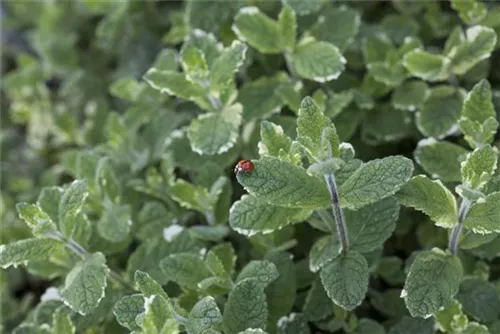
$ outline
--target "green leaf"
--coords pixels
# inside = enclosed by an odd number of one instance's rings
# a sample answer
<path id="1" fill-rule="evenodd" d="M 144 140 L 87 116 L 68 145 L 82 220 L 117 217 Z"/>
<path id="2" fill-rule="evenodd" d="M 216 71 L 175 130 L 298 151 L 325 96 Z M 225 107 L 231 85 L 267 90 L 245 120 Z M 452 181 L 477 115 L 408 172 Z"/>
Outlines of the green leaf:
<path id="1" fill-rule="evenodd" d="M 457 207 L 456 201 L 454 195 L 444 186 L 440 180 L 433 181 L 423 175 L 418 175 L 409 180 L 405 187 L 404 186 L 397 195 L 398 200 L 404 205 L 423 212 L 427 215 L 439 226 L 447 228 L 451 228 L 458 224 Z"/>
<path id="2" fill-rule="evenodd" d="M 302 101 L 299 111 L 299 116 L 297 119 L 297 138 L 301 144 L 305 147 L 314 160 L 320 159 L 326 154 L 324 146 L 323 148 L 324 139 L 329 139 L 333 156 L 339 156 L 339 146 L 340 142 L 335 127 L 330 120 L 323 114 L 321 110 L 310 97 L 305 97 Z M 324 158 L 330 158 L 328 155 Z M 331 131 L 328 133 L 325 131 Z M 331 136 L 326 137 L 329 134 Z"/>
<path id="3" fill-rule="evenodd" d="M 344 256 L 339 256 L 322 268 L 320 274 L 323 285 L 328 295 L 336 305 L 340 306 L 346 310 L 351 311 L 361 304 L 364 299 L 368 289 L 369 272 L 367 263 L 364 257 L 360 254 L 354 251 L 350 251 Z"/>
<path id="4" fill-rule="evenodd" d="M 364 318 L 360 319 L 354 332 L 351 333 L 355 334 L 386 334 L 385 328 L 382 325 L 375 321 L 367 318 Z"/>
<path id="5" fill-rule="evenodd" d="M 172 281 L 182 286 L 194 289 L 200 281 L 211 276 L 211 273 L 202 260 L 195 254 L 187 253 L 171 254 L 160 262 L 160 266 L 167 280 Z"/>
<path id="6" fill-rule="evenodd" d="M 298 1 L 284 0 L 283 3 L 288 5 L 299 15 L 307 15 L 309 14 L 318 12 L 321 8 L 323 4 L 324 3 L 322 3 L 318 1 Z"/>
<path id="7" fill-rule="evenodd" d="M 0 267 L 5 268 L 12 266 L 16 266 L 25 262 L 26 261 L 34 260 L 42 258 L 47 258 L 51 252 L 63 247 L 60 242 L 53 239 L 43 238 L 31 238 L 17 241 L 12 243 L 0 245 Z"/>
<path id="8" fill-rule="evenodd" d="M 414 317 L 428 317 L 434 314 L 442 307 L 446 306 L 457 293 L 463 273 L 461 262 L 457 257 L 446 253 L 438 249 L 434 249 L 431 251 L 424 251 L 419 253 L 412 264 L 406 280 L 402 296 L 410 313 Z"/>
<path id="9" fill-rule="evenodd" d="M 485 18 L 487 14 L 487 10 L 483 3 L 473 0 L 452 0 L 451 3 L 452 8 L 456 10 L 461 18 L 465 23 L 470 25 L 479 23 Z"/>
<path id="10" fill-rule="evenodd" d="M 460 288 L 456 298 L 462 305 L 464 312 L 478 321 L 482 323 L 490 323 L 498 318 L 500 314 L 500 298 L 495 287 L 492 283 L 483 281 L 482 279 L 471 277 L 472 278 L 467 278 L 460 284 Z"/>
<path id="11" fill-rule="evenodd" d="M 113 312 L 119 324 L 123 326 L 132 331 L 137 331 L 141 329 L 137 324 L 135 320 L 138 315 L 144 312 L 144 298 L 142 294 L 134 294 L 132 295 L 124 296 L 115 304 L 113 308 Z"/>
<path id="12" fill-rule="evenodd" d="M 494 49 L 497 41 L 497 36 L 493 28 L 477 25 L 467 29 L 466 34 L 466 40 L 451 50 L 449 56 L 452 60 L 451 67 L 452 72 L 459 75 L 464 74 L 482 60 L 489 58 L 491 53 Z"/>
<path id="13" fill-rule="evenodd" d="M 150 275 L 143 271 L 137 270 L 134 275 L 134 280 L 138 290 L 142 293 L 144 297 L 149 297 L 153 295 L 157 295 L 162 297 L 166 300 L 169 300 L 168 296 L 159 283 L 152 279 Z"/>
<path id="14" fill-rule="evenodd" d="M 292 312 L 287 316 L 280 318 L 278 324 L 279 329 L 278 334 L 310 334 L 311 332 L 310 328 L 303 314 L 297 313 Z"/>
<path id="15" fill-rule="evenodd" d="M 220 54 L 223 49 L 223 45 L 217 41 L 213 33 L 208 32 L 198 29 L 193 29 L 189 35 L 185 37 L 184 45 L 191 45 L 200 50 L 203 54 L 206 62 L 210 69 L 215 60 Z"/>
<path id="16" fill-rule="evenodd" d="M 462 182 L 467 186 L 473 189 L 481 190 L 489 181 L 493 175 L 497 167 L 498 154 L 491 146 L 487 145 L 476 149 L 472 152 L 468 154 L 466 159 L 462 164 L 461 170 L 462 176 Z"/>
<path id="17" fill-rule="evenodd" d="M 190 312 L 187 321 L 186 328 L 190 334 L 201 334 L 208 333 L 214 329 L 222 320 L 222 316 L 218 307 L 213 297 L 208 296 L 204 298 L 197 302 Z"/>
<path id="18" fill-rule="evenodd" d="M 106 209 L 100 219 L 97 225 L 97 230 L 100 236 L 109 241 L 117 243 L 123 241 L 128 237 L 131 230 L 132 221 L 131 216 L 132 209 L 130 205 L 116 205 Z"/>
<path id="19" fill-rule="evenodd" d="M 296 222 L 293 218 L 302 211 L 302 210 L 280 207 L 265 203 L 253 196 L 249 195 L 243 195 L 238 201 L 234 202 L 230 210 L 229 223 L 232 228 L 239 233 L 249 236 L 259 233 L 268 233 L 281 229 L 289 224 Z"/>
<path id="20" fill-rule="evenodd" d="M 59 307 L 53 315 L 52 330 L 52 334 L 74 334 L 76 329 L 68 313 L 67 309 L 64 307 Z"/>
<path id="21" fill-rule="evenodd" d="M 399 216 L 399 203 L 392 197 L 390 197 L 366 206 L 356 211 L 344 210 L 345 217 L 349 231 L 349 235 L 350 249 L 362 253 L 367 253 L 375 250 L 382 246 L 385 241 L 389 238 L 396 227 L 396 222 Z M 340 244 L 340 240 L 336 243 Z"/>
<path id="22" fill-rule="evenodd" d="M 86 198 L 89 194 L 87 189 L 87 185 L 85 180 L 76 180 L 72 182 L 68 188 L 66 188 L 61 198 L 59 205 L 59 227 L 61 231 L 66 237 L 70 237 L 74 230 L 74 225 L 76 217 L 82 209 Z"/>
<path id="23" fill-rule="evenodd" d="M 292 309 L 295 303 L 297 286 L 296 279 L 296 267 L 293 261 L 293 255 L 286 252 L 274 252 L 267 255 L 266 260 L 273 262 L 278 271 L 279 275 L 277 279 L 272 282 L 265 290 L 267 298 L 268 311 L 269 315 L 268 320 L 268 329 L 270 332 L 281 317 L 287 315 Z"/>
<path id="24" fill-rule="evenodd" d="M 284 4 L 279 14 L 278 19 L 278 31 L 280 38 L 280 48 L 288 52 L 292 52 L 295 47 L 297 32 L 297 24 L 295 11 L 288 5 Z"/>
<path id="25" fill-rule="evenodd" d="M 243 185 L 250 194 L 259 199 L 277 206 L 296 208 L 313 209 L 321 207 L 327 207 L 330 202 L 330 197 L 324 183 L 315 177 L 308 175 L 304 169 L 286 162 L 270 157 L 265 156 L 258 160 L 252 161 L 254 165 L 253 171 L 248 173 L 237 173 L 238 182 Z"/>
<path id="26" fill-rule="evenodd" d="M 177 321 L 173 320 L 172 317 L 167 300 L 162 297 L 158 295 L 153 295 L 145 299 L 144 306 L 145 310 L 143 314 L 142 314 L 136 318 L 136 322 L 140 325 L 143 330 L 143 333 L 148 333 L 157 334 L 163 333 L 164 328 L 167 332 L 170 326 L 172 326 L 176 329 L 178 325 Z M 177 332 L 177 330 L 171 330 L 170 332 Z"/>
<path id="27" fill-rule="evenodd" d="M 160 51 L 156 57 L 154 62 L 151 67 L 157 68 L 158 70 L 171 71 L 177 71 L 178 69 L 179 56 L 177 50 L 173 49 L 165 48 Z"/>
<path id="28" fill-rule="evenodd" d="M 63 289 L 61 291 L 61 296 L 64 302 L 73 310 L 85 316 L 91 312 L 97 307 L 99 303 L 104 297 L 104 293 L 107 283 L 107 275 L 109 270 L 105 263 L 106 259 L 102 253 L 94 253 L 85 260 L 78 263 L 67 275 Z"/>
<path id="29" fill-rule="evenodd" d="M 15 205 L 20 218 L 26 222 L 28 226 L 32 229 L 35 236 L 42 236 L 46 233 L 50 233 L 55 231 L 56 227 L 55 223 L 51 220 L 50 216 L 42 210 L 39 206 L 22 202 Z"/>
<path id="30" fill-rule="evenodd" d="M 53 222 L 57 222 L 59 218 L 59 206 L 60 200 L 65 189 L 57 186 L 51 187 L 44 187 L 41 191 L 36 203 L 42 211 L 48 214 Z"/>
<path id="31" fill-rule="evenodd" d="M 361 23 L 359 12 L 351 8 L 344 6 L 339 6 L 337 7 L 329 8 L 322 12 L 315 24 L 310 28 L 309 32 L 316 40 L 328 42 L 338 47 L 341 52 L 344 52 L 353 41 L 357 34 Z"/>
<path id="32" fill-rule="evenodd" d="M 434 323 L 433 319 L 426 319 L 412 318 L 405 315 L 402 319 L 389 330 L 388 334 L 406 334 L 410 333 L 429 334 L 433 334 L 435 331 L 433 327 Z"/>
<path id="33" fill-rule="evenodd" d="M 255 279 L 245 279 L 237 284 L 230 293 L 224 311 L 223 318 L 224 328 L 228 334 L 238 333 L 248 328 L 255 328 L 266 329 L 267 319 L 268 313 L 266 299 L 262 284 Z"/>
<path id="34" fill-rule="evenodd" d="M 333 235 L 328 235 L 320 238 L 314 243 L 309 253 L 309 269 L 313 272 L 317 272 L 325 265 L 334 258 L 340 255 L 341 245 L 339 239 Z M 333 217 L 330 216 L 329 219 L 333 221 Z"/>
<path id="35" fill-rule="evenodd" d="M 290 151 L 292 144 L 292 139 L 285 134 L 282 127 L 271 122 L 266 121 L 262 121 L 261 124 L 261 131 L 260 129 L 261 140 L 258 145 L 259 149 L 259 153 L 261 156 L 268 155 L 276 157 L 280 157 L 281 152 L 287 153 Z"/>
<path id="36" fill-rule="evenodd" d="M 284 81 L 287 77 L 281 71 L 278 74 L 272 77 L 264 76 L 252 81 L 245 83 L 238 92 L 238 100 L 243 106 L 243 115 L 244 119 L 249 120 L 262 118 L 266 118 L 280 111 L 283 104 L 281 99 L 276 90 Z"/>
<path id="37" fill-rule="evenodd" d="M 278 53 L 281 51 L 277 42 L 280 38 L 278 23 L 270 18 L 259 10 L 257 7 L 252 6 L 241 8 L 235 17 L 232 29 L 241 40 L 245 41 L 260 52 L 265 54 L 268 53 Z"/>
<path id="38" fill-rule="evenodd" d="M 406 53 L 403 59 L 403 64 L 412 75 L 427 81 L 441 81 L 447 79 L 448 75 L 448 71 L 451 63 L 449 59 L 441 55 L 429 53 L 420 49 L 416 49 Z"/>
<path id="39" fill-rule="evenodd" d="M 488 81 L 483 79 L 473 87 L 471 91 L 467 95 L 464 101 L 461 116 L 468 119 L 482 123 L 490 117 L 496 117 L 496 113 L 492 100 L 491 87 Z"/>
<path id="40" fill-rule="evenodd" d="M 236 40 L 231 43 L 229 47 L 225 48 L 219 56 L 215 59 L 210 72 L 210 86 L 212 91 L 215 90 L 221 91 L 227 88 L 232 81 L 234 73 L 238 71 L 243 64 L 246 56 L 247 46 Z"/>
<path id="41" fill-rule="evenodd" d="M 192 184 L 181 179 L 177 179 L 169 188 L 169 192 L 170 196 L 182 206 L 190 209 L 194 209 L 198 211 L 203 213 L 211 210 L 216 201 L 216 197 L 211 195 L 209 191 L 205 188 L 200 186 L 196 186 Z"/>
<path id="42" fill-rule="evenodd" d="M 236 283 L 242 282 L 244 280 L 249 278 L 254 279 L 264 288 L 277 279 L 279 275 L 278 271 L 276 267 L 272 262 L 266 261 L 252 260 L 243 268 L 236 279 Z"/>
<path id="43" fill-rule="evenodd" d="M 120 200 L 121 190 L 119 181 L 113 168 L 110 160 L 108 157 L 104 157 L 99 160 L 97 165 L 97 169 L 95 173 L 96 182 L 100 189 L 101 194 L 109 203 L 113 203 L 118 204 Z"/>
<path id="44" fill-rule="evenodd" d="M 466 149 L 458 145 L 445 141 L 440 142 L 432 138 L 427 138 L 419 142 L 414 153 L 415 161 L 433 178 L 438 178 L 445 182 L 461 182 L 461 177 L 460 165 L 468 153 Z"/>
<path id="45" fill-rule="evenodd" d="M 413 172 L 413 163 L 407 158 L 400 156 L 392 156 L 381 159 L 376 159 L 364 164 L 358 169 L 344 182 L 340 188 L 341 204 L 346 208 L 354 210 L 378 201 L 395 193 L 404 186 L 411 176 Z"/>
<path id="46" fill-rule="evenodd" d="M 387 35 L 382 33 L 379 33 L 363 40 L 362 48 L 363 56 L 365 63 L 369 64 L 377 62 L 386 62 L 387 55 L 390 51 L 395 49 Z"/>
<path id="47" fill-rule="evenodd" d="M 239 127 L 242 121 L 242 105 L 237 103 L 225 108 L 219 112 L 211 112 L 202 114 L 189 125 L 187 134 L 193 151 L 201 155 L 211 155 L 220 154 L 226 152 L 234 146 L 239 134 Z"/>
<path id="48" fill-rule="evenodd" d="M 464 226 L 476 233 L 486 234 L 494 232 L 500 232 L 500 192 L 495 192 L 490 194 L 483 199 L 478 200 L 471 208 L 464 221 Z"/>
<path id="49" fill-rule="evenodd" d="M 485 144 L 491 144 L 497 131 L 498 126 L 498 122 L 495 117 L 490 117 L 486 120 L 482 124 L 476 121 L 473 121 L 467 118 L 462 117 L 458 123 L 460 130 L 464 133 L 465 139 L 472 148 L 479 147 Z"/>
<path id="50" fill-rule="evenodd" d="M 460 111 L 462 108 L 463 99 L 460 93 L 450 86 L 437 86 L 431 90 L 431 94 L 421 110 L 416 113 L 416 123 L 418 128 L 425 136 L 437 138 L 439 139 L 448 136 L 457 130 L 457 122 L 460 117 Z"/>
<path id="51" fill-rule="evenodd" d="M 373 77 L 377 81 L 386 85 L 390 87 L 396 87 L 400 85 L 407 77 L 407 73 L 404 67 L 400 64 L 395 65 L 385 62 L 375 62 L 367 65 L 369 72 Z"/>
<path id="52" fill-rule="evenodd" d="M 313 39 L 311 40 L 302 41 L 296 48 L 292 57 L 294 69 L 300 77 L 322 83 L 337 79 L 344 70 L 346 61 L 337 47 L 332 44 L 325 42 L 318 42 Z"/>
<path id="53" fill-rule="evenodd" d="M 490 334 L 490 332 L 486 326 L 475 322 L 470 322 L 464 330 L 459 333 L 464 334 Z"/>
<path id="54" fill-rule="evenodd" d="M 200 50 L 191 44 L 185 44 L 181 50 L 180 57 L 181 55 L 181 64 L 187 79 L 195 83 L 200 82 L 207 79 L 209 73 L 207 64 L 206 63 L 204 55 Z"/>
<path id="55" fill-rule="evenodd" d="M 304 304 L 303 311 L 306 317 L 310 321 L 319 321 L 325 319 L 332 314 L 334 309 L 334 305 L 332 301 L 328 296 L 318 276 L 314 281 L 308 293 Z"/>
<path id="56" fill-rule="evenodd" d="M 391 103 L 393 107 L 397 109 L 402 110 L 414 111 L 421 108 L 424 104 L 430 94 L 429 87 L 425 82 L 413 80 L 414 81 L 408 81 L 397 87 L 396 87 L 391 96 Z"/>

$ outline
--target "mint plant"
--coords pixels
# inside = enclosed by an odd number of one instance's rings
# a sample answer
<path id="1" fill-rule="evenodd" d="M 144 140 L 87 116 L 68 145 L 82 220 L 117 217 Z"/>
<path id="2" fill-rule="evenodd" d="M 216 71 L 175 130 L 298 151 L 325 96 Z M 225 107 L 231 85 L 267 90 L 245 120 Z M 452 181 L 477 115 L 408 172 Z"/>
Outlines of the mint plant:
<path id="1" fill-rule="evenodd" d="M 1 132 L 0 255 L 1 333 L 288 334 L 329 333 L 376 334 L 500 333 L 499 255 L 500 251 L 500 171 L 497 167 L 500 100 L 499 52 L 500 8 L 496 3 L 475 0 L 360 2 L 297 1 L 231 2 L 186 0 L 182 2 L 84 1 L 43 3 L 8 1 L 1 5 L 4 27 Z"/>

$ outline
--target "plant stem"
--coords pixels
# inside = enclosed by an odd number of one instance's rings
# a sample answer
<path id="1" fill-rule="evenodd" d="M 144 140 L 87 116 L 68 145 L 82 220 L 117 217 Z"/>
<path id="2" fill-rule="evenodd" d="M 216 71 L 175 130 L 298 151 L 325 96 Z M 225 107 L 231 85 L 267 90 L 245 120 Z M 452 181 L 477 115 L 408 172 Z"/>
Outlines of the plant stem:
<path id="1" fill-rule="evenodd" d="M 336 183 L 335 178 L 333 173 L 329 174 L 326 174 L 325 177 L 331 197 L 332 203 L 332 210 L 336 221 L 336 225 L 337 231 L 341 244 L 341 250 L 344 254 L 347 252 L 349 244 L 348 240 L 347 227 L 345 221 L 343 210 L 340 206 L 339 196 Z"/>
<path id="2" fill-rule="evenodd" d="M 451 233 L 448 247 L 452 253 L 452 254 L 457 255 L 460 236 L 463 229 L 463 222 L 471 206 L 472 202 L 467 199 L 463 199 L 460 206 L 458 213 L 458 224 L 453 229 Z"/>

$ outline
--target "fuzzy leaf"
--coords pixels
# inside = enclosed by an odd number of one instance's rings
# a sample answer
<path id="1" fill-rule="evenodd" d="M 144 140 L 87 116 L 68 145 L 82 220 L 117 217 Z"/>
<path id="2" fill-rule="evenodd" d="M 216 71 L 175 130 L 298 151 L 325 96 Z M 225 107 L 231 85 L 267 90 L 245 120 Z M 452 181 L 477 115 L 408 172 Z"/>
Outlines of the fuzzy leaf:
<path id="1" fill-rule="evenodd" d="M 303 309 L 304 314 L 309 321 L 316 321 L 323 320 L 333 313 L 334 306 L 332 300 L 328 296 L 322 284 L 320 279 L 316 279 L 313 283 L 307 295 Z"/>
<path id="2" fill-rule="evenodd" d="M 70 237 L 73 233 L 75 220 L 77 216 L 81 210 L 84 204 L 86 198 L 89 194 L 87 188 L 86 181 L 82 180 L 76 180 L 72 182 L 68 188 L 66 188 L 61 198 L 59 205 L 59 227 L 61 231 L 66 237 Z"/>
<path id="3" fill-rule="evenodd" d="M 274 252 L 266 255 L 266 260 L 270 261 L 274 264 L 278 271 L 278 278 L 272 282 L 265 290 L 268 308 L 268 330 L 270 331 L 282 316 L 289 314 L 295 303 L 297 286 L 296 279 L 296 268 L 292 254 L 285 252 Z"/>
<path id="4" fill-rule="evenodd" d="M 150 277 L 150 275 L 143 271 L 137 270 L 134 276 L 134 280 L 138 289 L 143 295 L 145 297 L 149 297 L 153 295 L 157 295 L 162 297 L 166 300 L 169 300 L 168 296 L 159 283 Z"/>
<path id="5" fill-rule="evenodd" d="M 278 157 L 280 157 L 280 152 L 282 151 L 288 153 L 292 145 L 292 139 L 285 134 L 282 127 L 271 122 L 266 121 L 262 121 L 261 124 L 261 131 L 260 129 L 261 141 L 258 145 L 260 155 L 268 155 Z"/>
<path id="6" fill-rule="evenodd" d="M 61 291 L 61 296 L 65 303 L 75 311 L 83 315 L 87 315 L 96 308 L 105 294 L 104 292 L 107 284 L 107 275 L 109 270 L 105 263 L 106 259 L 102 253 L 94 253 L 85 260 L 78 263 L 68 274 L 65 281 L 64 287 Z"/>
<path id="7" fill-rule="evenodd" d="M 413 165 L 410 159 L 400 156 L 385 157 L 387 158 L 373 160 L 364 164 L 358 169 L 344 182 L 340 188 L 341 204 L 345 207 L 354 210 L 375 202 L 392 195 L 404 186 L 411 176 L 413 172 Z"/>
<path id="8" fill-rule="evenodd" d="M 337 79 L 344 70 L 346 61 L 337 47 L 332 44 L 325 42 L 313 41 L 298 44 L 293 55 L 293 65 L 299 76 L 311 80 L 322 83 L 336 79 Z"/>
<path id="9" fill-rule="evenodd" d="M 244 84 L 238 92 L 238 100 L 243 106 L 243 115 L 244 119 L 249 120 L 262 118 L 266 118 L 280 111 L 283 104 L 281 99 L 276 90 L 284 81 L 286 77 L 281 71 L 278 74 L 272 77 L 262 77 Z"/>
<path id="10" fill-rule="evenodd" d="M 180 54 L 181 58 L 181 64 L 187 79 L 195 83 L 202 81 L 207 79 L 208 73 L 208 67 L 205 60 L 204 54 L 197 48 L 191 44 L 187 44 L 183 46 Z"/>
<path id="11" fill-rule="evenodd" d="M 485 234 L 495 232 L 500 232 L 500 192 L 495 192 L 485 197 L 483 200 L 478 200 L 477 203 L 472 206 L 464 221 L 464 226 L 472 230 L 477 233 Z"/>
<path id="12" fill-rule="evenodd" d="M 266 329 L 267 318 L 268 314 L 266 299 L 262 285 L 255 279 L 245 279 L 237 284 L 230 293 L 225 307 L 223 317 L 224 327 L 228 334 L 234 334 L 249 328 L 255 328 Z"/>
<path id="13" fill-rule="evenodd" d="M 420 140 L 414 153 L 416 162 L 433 178 L 438 178 L 445 182 L 459 182 L 461 179 L 460 163 L 464 160 L 468 152 L 465 148 L 446 141 L 439 142 L 432 138 Z"/>
<path id="14" fill-rule="evenodd" d="M 59 206 L 60 200 L 65 189 L 57 186 L 52 187 L 44 187 L 41 192 L 37 200 L 37 204 L 42 211 L 48 214 L 53 222 L 57 222 L 59 218 Z"/>
<path id="15" fill-rule="evenodd" d="M 393 107 L 397 109 L 402 110 L 414 111 L 421 108 L 424 104 L 430 94 L 429 88 L 427 84 L 422 81 L 408 81 L 397 87 L 393 92 L 391 96 L 391 102 Z"/>
<path id="16" fill-rule="evenodd" d="M 138 315 L 144 312 L 144 298 L 142 294 L 134 294 L 132 295 L 124 296 L 115 304 L 113 308 L 113 312 L 119 324 L 123 326 L 132 331 L 136 331 L 140 329 L 135 320 Z"/>
<path id="17" fill-rule="evenodd" d="M 472 152 L 468 154 L 466 159 L 462 164 L 461 170 L 462 176 L 462 182 L 469 187 L 473 189 L 482 189 L 491 178 L 496 170 L 498 155 L 492 147 L 488 145 L 476 149 Z"/>
<path id="18" fill-rule="evenodd" d="M 461 303 L 466 314 L 483 323 L 490 323 L 498 318 L 500 314 L 500 298 L 495 287 L 492 283 L 483 281 L 483 280 L 476 277 L 467 278 L 461 283 L 459 291 L 457 295 L 457 300 Z"/>
<path id="19" fill-rule="evenodd" d="M 237 103 L 219 112 L 211 112 L 202 114 L 189 125 L 187 134 L 193 151 L 201 155 L 212 155 L 224 153 L 234 146 L 239 134 L 239 127 L 242 121 L 242 105 Z"/>
<path id="20" fill-rule="evenodd" d="M 238 201 L 234 202 L 230 210 L 229 223 L 232 228 L 239 233 L 250 236 L 259 233 L 269 233 L 273 231 L 278 230 L 294 222 L 293 217 L 301 212 L 301 210 L 275 206 L 261 201 L 255 197 L 250 195 L 243 195 Z"/>
<path id="21" fill-rule="evenodd" d="M 403 63 L 404 65 L 412 75 L 427 81 L 440 81 L 445 80 L 448 76 L 448 70 L 450 66 L 450 60 L 442 55 L 434 54 L 418 49 L 416 49 L 409 52 L 404 56 Z"/>
<path id="22" fill-rule="evenodd" d="M 200 281 L 211 276 L 210 272 L 203 261 L 195 254 L 187 253 L 171 254 L 160 262 L 160 266 L 166 277 L 166 279 L 174 282 L 182 286 L 194 289 Z"/>
<path id="23" fill-rule="evenodd" d="M 497 41 L 497 36 L 493 28 L 477 25 L 467 29 L 466 34 L 466 40 L 450 51 L 449 57 L 452 58 L 451 69 L 452 72 L 459 75 L 464 74 L 482 60 L 489 58 L 491 53 L 494 49 Z"/>
<path id="24" fill-rule="evenodd" d="M 361 304 L 364 299 L 368 289 L 368 284 L 369 274 L 368 265 L 364 257 L 360 254 L 350 250 L 345 256 L 339 256 L 322 268 L 320 274 L 323 285 L 328 295 L 336 305 L 340 306 L 346 310 L 351 311 Z"/>
<path id="25" fill-rule="evenodd" d="M 211 211 L 216 200 L 216 197 L 211 195 L 209 191 L 205 188 L 200 186 L 196 186 L 182 179 L 178 179 L 170 186 L 169 190 L 170 196 L 182 206 L 187 208 L 196 210 L 203 213 L 209 211 Z"/>
<path id="26" fill-rule="evenodd" d="M 496 117 L 496 113 L 492 100 L 491 87 L 488 81 L 483 79 L 473 87 L 471 91 L 467 95 L 464 101 L 461 116 L 468 119 L 482 123 L 490 117 Z"/>
<path id="27" fill-rule="evenodd" d="M 257 7 L 242 7 L 235 17 L 232 29 L 241 40 L 245 41 L 260 52 L 263 53 L 279 53 L 280 51 L 279 44 L 277 43 L 280 39 L 278 23 L 270 18 L 259 10 Z"/>
<path id="28" fill-rule="evenodd" d="M 398 199 L 403 205 L 414 208 L 425 213 L 439 226 L 447 228 L 451 228 L 458 224 L 457 210 L 457 206 L 455 198 L 451 192 L 444 186 L 440 180 L 433 181 L 423 175 L 418 175 L 409 180 L 405 187 L 396 195 Z"/>
<path id="29" fill-rule="evenodd" d="M 106 209 L 98 223 L 97 230 L 100 236 L 109 241 L 114 242 L 120 242 L 125 240 L 128 236 L 130 232 L 132 223 L 131 216 L 131 209 L 130 205 L 116 205 Z"/>
<path id="30" fill-rule="evenodd" d="M 485 18 L 487 14 L 487 10 L 483 3 L 475 0 L 452 0 L 451 2 L 452 8 L 456 10 L 461 18 L 465 23 L 470 25 L 479 23 Z"/>
<path id="31" fill-rule="evenodd" d="M 66 307 L 59 307 L 53 315 L 53 319 L 52 326 L 53 334 L 74 334 L 76 329 L 71 319 Z"/>
<path id="32" fill-rule="evenodd" d="M 25 262 L 25 261 L 36 260 L 42 258 L 47 258 L 51 252 L 63 246 L 60 242 L 53 239 L 45 238 L 32 238 L 21 240 L 7 244 L 0 245 L 0 267 L 5 269 L 11 266 L 16 266 Z"/>
<path id="33" fill-rule="evenodd" d="M 243 268 L 236 279 L 236 283 L 241 282 L 248 278 L 255 279 L 264 288 L 274 281 L 278 278 L 279 274 L 275 265 L 268 261 L 264 261 L 252 260 Z"/>
<path id="34" fill-rule="evenodd" d="M 318 179 L 307 174 L 303 168 L 291 164 L 272 157 L 262 157 L 261 159 L 253 161 L 254 167 L 253 172 L 243 173 L 238 173 L 237 178 L 240 184 L 242 184 L 249 193 L 255 197 L 274 205 L 279 206 L 297 208 L 308 208 L 312 209 L 322 207 L 327 207 L 330 201 L 330 197 L 324 183 Z"/>
<path id="35" fill-rule="evenodd" d="M 281 49 L 291 53 L 294 50 L 296 41 L 297 31 L 297 24 L 295 11 L 288 5 L 284 5 L 278 17 L 278 33 L 279 31 Z"/>
<path id="36" fill-rule="evenodd" d="M 188 317 L 187 321 L 186 328 L 190 334 L 201 334 L 208 333 L 214 330 L 214 327 L 222 320 L 222 316 L 220 311 L 213 297 L 208 296 L 198 301 L 191 310 Z"/>
<path id="37" fill-rule="evenodd" d="M 455 256 L 447 254 L 440 250 L 436 249 L 430 251 L 424 251 L 419 253 L 412 264 L 406 280 L 402 296 L 410 313 L 414 317 L 428 317 L 434 314 L 442 307 L 446 306 L 456 294 L 458 291 L 463 272 L 462 266 L 460 260 Z"/>
<path id="38" fill-rule="evenodd" d="M 247 46 L 239 41 L 235 40 L 232 44 L 223 51 L 215 60 L 211 68 L 210 75 L 210 86 L 212 90 L 217 90 L 221 91 L 227 87 L 232 82 L 234 73 L 238 71 L 243 64 L 246 56 Z"/>
<path id="39" fill-rule="evenodd" d="M 48 232 L 52 232 L 56 230 L 56 225 L 51 219 L 49 215 L 42 210 L 39 206 L 21 202 L 16 205 L 16 209 L 18 213 L 20 218 L 24 220 L 31 229 L 32 229 L 35 236 L 42 236 Z"/>

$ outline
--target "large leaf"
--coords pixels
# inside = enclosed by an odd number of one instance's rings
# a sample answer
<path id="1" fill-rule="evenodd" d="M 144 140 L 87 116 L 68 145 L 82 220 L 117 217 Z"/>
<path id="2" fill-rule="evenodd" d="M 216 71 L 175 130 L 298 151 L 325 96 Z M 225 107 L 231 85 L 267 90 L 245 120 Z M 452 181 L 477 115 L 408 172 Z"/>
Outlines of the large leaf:
<path id="1" fill-rule="evenodd" d="M 241 40 L 245 41 L 262 53 L 279 53 L 280 51 L 278 40 L 280 39 L 278 23 L 263 13 L 256 7 L 251 7 L 242 7 L 235 17 L 232 29 Z"/>
<path id="2" fill-rule="evenodd" d="M 42 258 L 47 258 L 51 252 L 62 246 L 60 242 L 53 239 L 43 238 L 33 238 L 16 241 L 12 243 L 0 245 L 0 267 L 5 268 L 12 266 L 16 266 L 31 260 L 36 260 Z"/>
<path id="3" fill-rule="evenodd" d="M 466 30 L 466 40 L 451 50 L 449 56 L 452 60 L 451 67 L 451 71 L 456 74 L 464 74 L 482 60 L 489 58 L 492 51 L 493 51 L 497 41 L 497 36 L 494 30 L 488 27 L 477 25 Z"/>
<path id="4" fill-rule="evenodd" d="M 337 79 L 344 70 L 346 61 L 337 47 L 330 43 L 324 42 L 320 42 L 313 40 L 304 41 L 299 43 L 293 55 L 293 65 L 298 75 L 306 79 L 322 83 L 336 79 Z"/>

